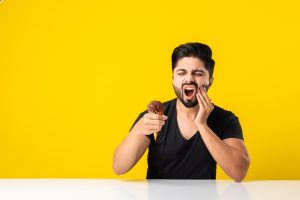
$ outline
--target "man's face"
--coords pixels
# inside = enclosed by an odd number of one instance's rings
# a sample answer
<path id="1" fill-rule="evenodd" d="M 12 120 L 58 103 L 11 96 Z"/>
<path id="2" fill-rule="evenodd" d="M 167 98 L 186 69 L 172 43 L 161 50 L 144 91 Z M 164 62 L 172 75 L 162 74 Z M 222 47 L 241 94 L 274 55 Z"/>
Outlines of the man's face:
<path id="1" fill-rule="evenodd" d="M 173 87 L 175 92 L 177 96 L 184 105 L 189 108 L 195 107 L 198 103 L 196 96 L 198 89 L 202 86 L 206 86 L 206 90 L 212 84 L 213 78 L 209 78 L 209 72 L 205 69 L 203 61 L 198 58 L 192 57 L 183 57 L 177 61 L 177 64 L 173 71 Z"/>

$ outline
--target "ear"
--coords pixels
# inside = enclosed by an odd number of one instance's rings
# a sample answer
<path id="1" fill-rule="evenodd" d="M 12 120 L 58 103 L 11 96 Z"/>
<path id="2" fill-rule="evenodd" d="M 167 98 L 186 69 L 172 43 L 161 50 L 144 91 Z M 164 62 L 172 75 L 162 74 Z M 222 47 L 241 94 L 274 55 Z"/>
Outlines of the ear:
<path id="1" fill-rule="evenodd" d="M 211 77 L 212 78 L 209 78 L 210 83 L 209 84 L 210 87 L 213 83 L 214 79 L 214 77 Z"/>

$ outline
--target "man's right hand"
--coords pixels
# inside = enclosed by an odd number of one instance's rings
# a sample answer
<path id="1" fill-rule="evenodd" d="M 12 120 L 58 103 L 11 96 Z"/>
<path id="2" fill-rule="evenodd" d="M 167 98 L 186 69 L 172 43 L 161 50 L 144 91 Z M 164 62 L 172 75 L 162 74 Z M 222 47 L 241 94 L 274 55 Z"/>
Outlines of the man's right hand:
<path id="1" fill-rule="evenodd" d="M 137 133 L 144 135 L 149 135 L 153 133 L 158 133 L 161 129 L 168 117 L 164 115 L 160 115 L 152 113 L 146 113 L 137 123 L 134 128 Z"/>

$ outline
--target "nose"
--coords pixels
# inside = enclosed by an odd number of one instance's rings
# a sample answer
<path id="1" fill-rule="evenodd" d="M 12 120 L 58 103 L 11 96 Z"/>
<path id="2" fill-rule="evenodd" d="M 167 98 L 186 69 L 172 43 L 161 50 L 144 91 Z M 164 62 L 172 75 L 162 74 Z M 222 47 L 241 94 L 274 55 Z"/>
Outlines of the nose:
<path id="1" fill-rule="evenodd" d="M 195 82 L 194 76 L 191 74 L 187 74 L 186 78 L 186 82 L 190 83 L 191 82 Z"/>

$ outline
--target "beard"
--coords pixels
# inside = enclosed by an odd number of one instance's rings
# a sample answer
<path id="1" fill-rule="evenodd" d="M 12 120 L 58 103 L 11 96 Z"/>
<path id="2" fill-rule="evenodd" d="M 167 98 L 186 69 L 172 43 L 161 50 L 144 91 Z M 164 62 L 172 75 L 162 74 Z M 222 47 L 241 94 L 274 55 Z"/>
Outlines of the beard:
<path id="1" fill-rule="evenodd" d="M 180 101 L 181 101 L 184 106 L 188 108 L 192 108 L 198 105 L 198 102 L 196 96 L 194 99 L 190 100 L 185 100 L 183 97 L 183 88 L 179 88 L 173 85 L 174 90 L 176 95 Z M 197 87 L 195 88 L 198 88 L 197 84 L 193 84 Z"/>

